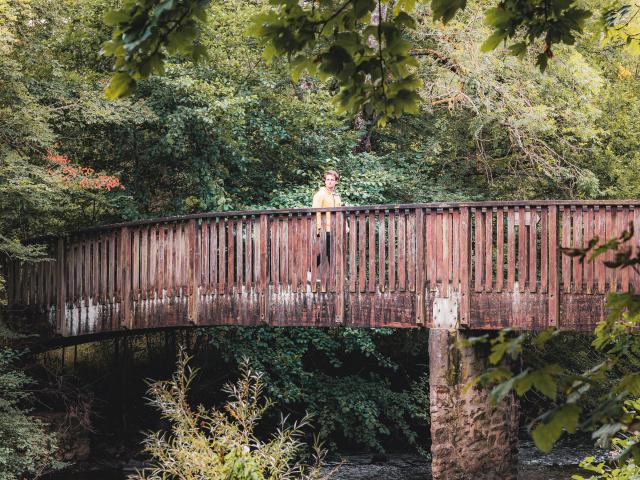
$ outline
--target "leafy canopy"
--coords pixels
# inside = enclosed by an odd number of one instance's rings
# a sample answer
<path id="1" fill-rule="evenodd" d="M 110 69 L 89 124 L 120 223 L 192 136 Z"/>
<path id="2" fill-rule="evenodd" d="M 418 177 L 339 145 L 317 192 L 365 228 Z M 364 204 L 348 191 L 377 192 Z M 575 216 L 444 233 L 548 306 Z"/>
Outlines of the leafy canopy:
<path id="1" fill-rule="evenodd" d="M 274 0 L 271 7 L 255 16 L 250 31 L 263 44 L 265 60 L 282 57 L 289 58 L 291 73 L 294 79 L 305 73 L 333 79 L 339 89 L 336 100 L 339 111 L 354 114 L 362 110 L 375 114 L 380 125 L 405 113 L 416 113 L 419 107 L 418 90 L 423 83 L 414 75 L 417 64 L 407 32 L 415 29 L 419 15 L 416 11 L 416 3 L 430 3 L 432 20 L 447 23 L 468 5 L 466 0 L 342 0 L 316 0 L 301 2 L 294 0 Z M 112 99 L 129 94 L 135 87 L 137 81 L 155 73 L 163 73 L 165 56 L 177 53 L 197 61 L 206 51 L 198 42 L 210 0 L 126 0 L 122 7 L 106 14 L 105 21 L 114 28 L 111 40 L 105 43 L 103 53 L 115 57 L 114 72 L 106 94 Z M 503 0 L 485 11 L 485 21 L 492 31 L 481 47 L 483 51 L 493 50 L 503 43 L 509 43 L 509 52 L 522 58 L 530 48 L 537 50 L 536 64 L 544 70 L 553 54 L 553 45 L 564 44 L 573 45 L 593 12 L 579 6 L 575 0 Z M 635 6 L 607 8 L 597 24 L 615 38 L 624 37 L 628 45 L 637 42 L 637 32 L 630 26 Z"/>

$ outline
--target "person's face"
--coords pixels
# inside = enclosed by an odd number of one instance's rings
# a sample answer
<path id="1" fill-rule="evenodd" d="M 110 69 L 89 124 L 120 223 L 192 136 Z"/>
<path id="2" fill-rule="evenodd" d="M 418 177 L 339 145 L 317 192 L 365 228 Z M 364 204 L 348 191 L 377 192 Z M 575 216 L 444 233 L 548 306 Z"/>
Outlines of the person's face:
<path id="1" fill-rule="evenodd" d="M 337 182 L 337 181 L 334 175 L 330 174 L 325 176 L 325 185 L 327 189 L 332 190 L 333 190 Z"/>

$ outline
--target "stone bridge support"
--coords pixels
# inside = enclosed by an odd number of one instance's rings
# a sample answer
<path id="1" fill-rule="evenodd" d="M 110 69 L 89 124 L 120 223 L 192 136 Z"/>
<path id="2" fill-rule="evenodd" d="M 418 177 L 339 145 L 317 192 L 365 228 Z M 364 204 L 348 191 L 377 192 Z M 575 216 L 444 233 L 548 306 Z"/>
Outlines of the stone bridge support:
<path id="1" fill-rule="evenodd" d="M 486 367 L 488 354 L 483 348 L 460 346 L 458 341 L 465 333 L 441 329 L 431 329 L 429 340 L 431 434 L 432 438 L 432 472 L 434 480 L 460 480 L 465 479 L 508 480 L 517 478 L 518 426 L 518 411 L 516 399 L 509 395 L 497 406 L 491 405 L 487 392 L 477 388 L 464 389 L 468 381 Z"/>

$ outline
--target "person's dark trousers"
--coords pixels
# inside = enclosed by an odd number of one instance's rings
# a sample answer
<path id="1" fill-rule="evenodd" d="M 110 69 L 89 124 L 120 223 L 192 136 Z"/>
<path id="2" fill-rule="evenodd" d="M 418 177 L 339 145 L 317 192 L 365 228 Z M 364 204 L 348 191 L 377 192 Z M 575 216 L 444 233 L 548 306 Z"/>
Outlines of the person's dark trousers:
<path id="1" fill-rule="evenodd" d="M 326 232 L 326 255 L 327 263 L 331 262 L 330 261 L 330 248 L 331 236 L 330 232 Z M 319 266 L 321 262 L 321 254 L 317 254 L 317 266 Z"/>

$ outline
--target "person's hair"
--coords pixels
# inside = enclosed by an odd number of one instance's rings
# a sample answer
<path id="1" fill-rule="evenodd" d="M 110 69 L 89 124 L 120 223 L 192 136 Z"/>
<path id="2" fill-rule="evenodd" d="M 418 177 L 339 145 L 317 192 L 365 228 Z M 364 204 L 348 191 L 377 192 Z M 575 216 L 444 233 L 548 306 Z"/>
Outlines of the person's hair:
<path id="1" fill-rule="evenodd" d="M 339 174 L 334 170 L 328 170 L 324 172 L 323 179 L 326 179 L 326 176 L 329 175 L 333 175 L 337 182 L 338 180 L 339 182 Z"/>

